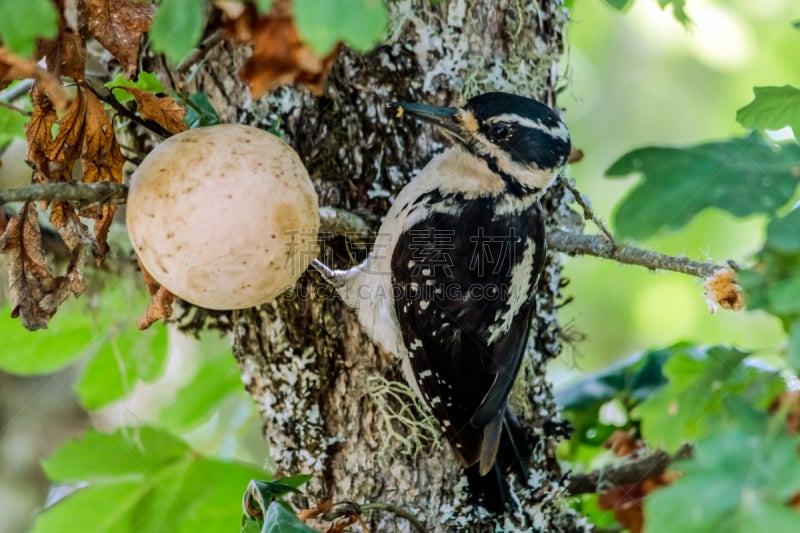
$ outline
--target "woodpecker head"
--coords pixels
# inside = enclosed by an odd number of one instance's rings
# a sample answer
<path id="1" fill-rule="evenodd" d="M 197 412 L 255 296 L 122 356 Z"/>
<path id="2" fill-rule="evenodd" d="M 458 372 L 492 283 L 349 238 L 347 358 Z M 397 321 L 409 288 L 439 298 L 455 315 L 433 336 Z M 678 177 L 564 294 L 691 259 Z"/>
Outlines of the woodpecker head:
<path id="1" fill-rule="evenodd" d="M 474 96 L 461 108 L 408 103 L 392 104 L 399 116 L 406 114 L 423 121 L 435 124 L 472 155 L 485 161 L 491 170 L 501 176 L 513 193 L 526 194 L 538 192 L 550 185 L 569 156 L 571 148 L 569 132 L 556 113 L 545 105 L 533 99 L 507 93 L 493 92 Z"/>

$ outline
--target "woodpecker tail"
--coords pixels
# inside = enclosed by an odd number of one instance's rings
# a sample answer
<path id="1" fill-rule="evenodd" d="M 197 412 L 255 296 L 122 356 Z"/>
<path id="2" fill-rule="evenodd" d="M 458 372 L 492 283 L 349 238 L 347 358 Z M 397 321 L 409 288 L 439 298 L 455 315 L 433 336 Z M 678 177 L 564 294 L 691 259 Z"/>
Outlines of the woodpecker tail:
<path id="1" fill-rule="evenodd" d="M 515 508 L 516 504 L 511 497 L 507 474 L 514 472 L 524 483 L 528 478 L 529 466 L 533 450 L 532 444 L 524 429 L 511 409 L 507 407 L 504 415 L 502 433 L 496 460 L 493 467 L 483 476 L 480 475 L 480 464 L 475 464 L 465 470 L 473 503 L 480 505 L 493 513 L 500 514 Z"/>

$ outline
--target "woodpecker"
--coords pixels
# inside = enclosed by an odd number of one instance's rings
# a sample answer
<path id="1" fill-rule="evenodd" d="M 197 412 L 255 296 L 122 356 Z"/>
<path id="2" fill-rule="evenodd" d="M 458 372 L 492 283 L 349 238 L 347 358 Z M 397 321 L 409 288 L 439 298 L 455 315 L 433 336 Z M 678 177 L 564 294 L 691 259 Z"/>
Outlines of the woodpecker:
<path id="1" fill-rule="evenodd" d="M 374 341 L 401 359 L 406 379 L 435 416 L 459 463 L 465 467 L 473 499 L 491 511 L 502 512 L 512 507 L 506 474 L 512 469 L 525 479 L 532 449 L 528 438 L 507 403 L 526 349 L 534 305 L 535 287 L 545 259 L 545 223 L 538 200 L 566 162 L 571 148 L 569 132 L 555 111 L 534 99 L 496 91 L 474 96 L 462 107 L 442 107 L 413 103 L 391 104 L 398 117 L 407 116 L 436 125 L 454 145 L 433 159 L 402 189 L 384 219 L 371 253 L 364 262 L 347 270 L 333 270 L 316 260 L 314 266 L 337 290 L 343 301 L 355 310 L 362 325 Z"/>

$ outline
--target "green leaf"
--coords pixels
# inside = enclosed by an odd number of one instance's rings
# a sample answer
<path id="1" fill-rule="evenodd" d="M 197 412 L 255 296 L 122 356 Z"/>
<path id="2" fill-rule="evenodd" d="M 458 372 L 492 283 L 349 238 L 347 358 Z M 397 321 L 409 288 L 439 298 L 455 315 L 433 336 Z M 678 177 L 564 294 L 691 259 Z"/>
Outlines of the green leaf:
<path id="1" fill-rule="evenodd" d="M 791 142 L 777 147 L 767 144 L 762 136 L 755 134 L 748 137 L 698 145 L 685 148 L 649 147 L 635 150 L 623 156 L 608 169 L 607 174 L 613 178 L 638 173 L 645 179 L 624 198 L 614 216 L 615 225 L 621 236 L 638 239 L 649 237 L 663 230 L 680 228 L 706 207 L 718 207 L 740 218 L 757 213 L 771 213 L 790 200 L 798 183 L 797 171 L 800 166 L 800 145 Z"/>
<path id="2" fill-rule="evenodd" d="M 607 370 L 585 376 L 578 380 L 555 391 L 556 402 L 563 410 L 582 411 L 605 403 L 621 396 L 639 401 L 646 399 L 667 381 L 662 372 L 663 365 L 670 356 L 689 346 L 685 343 L 681 343 L 662 349 L 647 351 L 615 364 Z"/>
<path id="3" fill-rule="evenodd" d="M 320 56 L 324 56 L 331 52 L 337 43 L 342 41 L 355 50 L 366 51 L 375 46 L 383 36 L 388 23 L 389 13 L 384 0 L 327 0 L 323 2 L 316 0 L 294 0 L 295 23 L 302 39 Z"/>
<path id="4" fill-rule="evenodd" d="M 29 332 L 10 316 L 10 308 L 0 311 L 0 335 L 3 339 L 3 346 L 0 350 L 0 368 L 13 373 L 26 375 L 50 373 L 65 367 L 80 358 L 88 358 L 87 363 L 75 387 L 84 407 L 96 409 L 120 398 L 132 390 L 137 380 L 152 382 L 162 374 L 166 362 L 167 346 L 167 330 L 163 324 L 156 324 L 143 333 L 136 328 L 136 317 L 147 305 L 147 294 L 130 281 L 105 288 L 102 292 L 102 297 L 96 300 L 80 300 L 67 302 L 44 331 Z"/>
<path id="5" fill-rule="evenodd" d="M 202 92 L 195 92 L 189 99 L 181 98 L 187 107 L 187 112 L 184 120 L 189 128 L 195 128 L 220 124 L 220 119 L 216 111 L 211 104 L 206 94 Z"/>
<path id="6" fill-rule="evenodd" d="M 737 280 L 745 292 L 748 308 L 752 310 L 762 309 L 782 319 L 785 327 L 800 316 L 798 301 L 800 297 L 800 253 L 788 254 L 782 254 L 770 248 L 768 244 L 759 254 L 759 262 L 750 270 L 741 271 L 737 273 Z"/>
<path id="7" fill-rule="evenodd" d="M 243 518 L 242 522 L 241 533 L 261 533 L 262 523 L 258 520 L 250 518 Z"/>
<path id="8" fill-rule="evenodd" d="M 36 38 L 55 38 L 58 32 L 58 13 L 53 3 L 49 0 L 36 0 L 14 1 L 6 0 L 0 3 L 0 33 L 4 45 L 20 56 L 31 57 L 35 54 Z"/>
<path id="9" fill-rule="evenodd" d="M 771 312 L 779 316 L 788 315 L 800 314 L 800 275 L 773 282 L 767 289 L 767 293 Z"/>
<path id="10" fill-rule="evenodd" d="M 800 89 L 789 85 L 779 87 L 775 86 L 759 87 L 754 87 L 755 98 L 752 102 L 737 111 L 736 120 L 744 126 L 753 129 L 761 129 L 778 130 L 787 126 L 791 126 L 796 138 L 800 139 Z"/>
<path id="11" fill-rule="evenodd" d="M 627 10 L 633 3 L 633 0 L 605 0 L 606 3 L 615 9 L 621 11 Z"/>
<path id="12" fill-rule="evenodd" d="M 189 430 L 207 420 L 217 412 L 220 405 L 233 394 L 244 395 L 241 379 L 241 375 L 228 347 L 227 352 L 222 355 L 205 359 L 202 365 L 193 379 L 186 385 L 177 391 L 174 401 L 163 409 L 159 416 L 159 422 L 172 429 Z"/>
<path id="13" fill-rule="evenodd" d="M 152 382 L 161 375 L 166 364 L 167 348 L 167 330 L 163 324 L 155 324 L 147 330 L 139 331 L 132 322 L 118 327 L 111 327 L 107 332 L 101 347 L 87 365 L 75 388 L 81 402 L 87 409 L 94 410 L 105 406 L 127 395 L 132 391 L 137 380 Z"/>
<path id="14" fill-rule="evenodd" d="M 651 446 L 661 446 L 670 451 L 676 450 L 683 442 L 704 436 L 722 422 L 722 401 L 725 397 L 736 394 L 745 395 L 753 403 L 766 402 L 783 383 L 777 372 L 768 372 L 742 363 L 749 353 L 732 347 L 714 346 L 704 349 L 695 347 L 674 355 L 668 360 L 663 369 L 669 383 L 637 408 L 636 413 L 640 419 L 642 435 Z"/>
<path id="15" fill-rule="evenodd" d="M 663 9 L 670 5 L 672 6 L 672 12 L 675 19 L 686 27 L 692 22 L 685 10 L 685 0 L 658 0 L 659 5 Z"/>
<path id="16" fill-rule="evenodd" d="M 256 5 L 258 13 L 265 13 L 269 11 L 274 1 L 275 0 L 254 0 Z"/>
<path id="17" fill-rule="evenodd" d="M 136 80 L 127 80 L 122 73 L 118 74 L 116 78 L 106 83 L 105 86 L 112 90 L 115 97 L 120 103 L 124 103 L 135 99 L 130 92 L 120 89 L 120 87 L 131 87 L 144 90 L 156 94 L 163 93 L 167 91 L 160 82 L 158 78 L 155 74 L 148 72 L 140 72 Z"/>
<path id="18" fill-rule="evenodd" d="M 164 468 L 164 464 L 184 456 L 190 452 L 189 446 L 179 438 L 169 433 L 151 428 L 125 428 L 109 434 L 96 431 L 89 431 L 79 438 L 65 442 L 56 452 L 42 463 L 42 467 L 52 481 L 73 483 L 80 482 L 101 483 L 119 478 L 140 480 Z"/>
<path id="19" fill-rule="evenodd" d="M 286 509 L 279 502 L 273 502 L 268 509 L 264 521 L 262 533 L 318 533 L 316 529 L 311 528 L 303 523 L 296 515 Z"/>
<path id="20" fill-rule="evenodd" d="M 172 63 L 177 64 L 193 50 L 202 36 L 206 21 L 205 2 L 197 0 L 163 0 L 159 6 L 154 16 L 149 33 L 155 52 L 164 53 Z"/>
<path id="21" fill-rule="evenodd" d="M 0 336 L 3 340 L 0 350 L 0 366 L 4 371 L 20 375 L 46 374 L 62 369 L 82 356 L 96 349 L 94 334 L 95 330 L 94 321 L 91 315 L 76 309 L 81 307 L 80 302 L 69 302 L 49 324 L 46 330 L 31 332 L 24 328 L 17 319 L 11 318 L 11 308 L 6 306 L 0 310 Z"/>
<path id="22" fill-rule="evenodd" d="M 792 324 L 789 331 L 788 348 L 788 361 L 791 367 L 796 373 L 800 373 L 800 319 L 796 319 Z"/>
<path id="23" fill-rule="evenodd" d="M 17 111 L 4 107 L 0 107 L 0 147 L 4 146 L 15 138 L 25 138 L 25 125 L 29 119 Z"/>
<path id="24" fill-rule="evenodd" d="M 766 247 L 777 252 L 788 254 L 793 253 L 800 253 L 800 226 L 800 208 L 796 207 L 788 214 L 784 217 L 775 218 L 771 220 L 768 226 Z"/>
<path id="25" fill-rule="evenodd" d="M 676 464 L 683 475 L 672 485 L 654 492 L 646 498 L 646 520 L 649 533 L 664 533 L 678 531 L 688 533 L 716 531 L 744 532 L 793 531 L 798 523 L 798 513 L 786 506 L 786 501 L 800 489 L 800 479 L 796 475 L 798 463 L 797 446 L 800 438 L 785 433 L 783 416 L 776 416 L 771 419 L 762 418 L 762 422 L 751 428 L 734 428 L 710 435 L 696 443 L 693 459 Z"/>
<path id="26" fill-rule="evenodd" d="M 66 442 L 44 465 L 45 471 L 53 480 L 63 482 L 88 481 L 88 486 L 59 502 L 38 516 L 33 529 L 34 533 L 49 533 L 53 531 L 91 531 L 97 533 L 131 533 L 143 531 L 166 531 L 193 533 L 197 531 L 226 531 L 239 521 L 241 512 L 238 502 L 241 489 L 250 479 L 269 476 L 262 469 L 247 465 L 207 458 L 190 449 L 182 440 L 169 433 L 144 427 L 139 429 L 127 428 L 108 435 L 90 430 L 82 439 Z"/>

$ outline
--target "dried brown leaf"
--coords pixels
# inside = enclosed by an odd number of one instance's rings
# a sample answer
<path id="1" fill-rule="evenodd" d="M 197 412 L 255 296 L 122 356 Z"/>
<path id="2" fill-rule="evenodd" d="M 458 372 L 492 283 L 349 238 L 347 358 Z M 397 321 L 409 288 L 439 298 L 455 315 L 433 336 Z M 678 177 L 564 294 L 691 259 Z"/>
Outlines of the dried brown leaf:
<path id="1" fill-rule="evenodd" d="M 786 427 L 789 434 L 793 435 L 800 434 L 800 391 L 785 391 L 772 400 L 768 408 L 770 413 L 774 413 L 783 410 L 786 412 Z"/>
<path id="2" fill-rule="evenodd" d="M 173 311 L 172 306 L 174 299 L 174 295 L 165 288 L 161 286 L 152 297 L 143 315 L 138 319 L 137 324 L 138 329 L 143 330 L 148 328 L 154 323 L 159 320 L 166 319 L 171 316 Z"/>
<path id="3" fill-rule="evenodd" d="M 169 96 L 165 96 L 159 97 L 148 91 L 131 87 L 118 87 L 127 91 L 135 98 L 138 113 L 144 118 L 152 120 L 171 133 L 175 134 L 189 129 L 184 120 L 187 111 L 179 103 Z"/>
<path id="4" fill-rule="evenodd" d="M 59 76 L 66 76 L 78 81 L 84 81 L 87 56 L 85 41 L 80 32 L 67 27 L 63 22 L 63 16 L 58 36 L 54 39 L 41 40 L 37 48 L 37 57 L 45 57 L 49 72 Z"/>
<path id="5" fill-rule="evenodd" d="M 323 96 L 329 68 L 340 50 L 340 46 L 327 56 L 320 58 L 301 40 L 288 9 L 279 9 L 277 4 L 268 16 L 257 16 L 252 5 L 239 17 L 228 22 L 227 35 L 239 42 L 253 45 L 253 53 L 240 71 L 240 77 L 248 84 L 253 97 L 257 98 L 276 87 L 297 81 L 303 84 L 316 96 Z"/>
<path id="6" fill-rule="evenodd" d="M 19 57 L 5 48 L 0 47 L 0 81 L 12 81 L 30 78 L 36 80 L 36 84 L 52 100 L 52 104 L 57 111 L 63 111 L 69 105 L 71 98 L 62 85 L 60 79 L 56 76 L 39 67 L 35 61 Z"/>
<path id="7" fill-rule="evenodd" d="M 141 37 L 149 28 L 156 7 L 150 2 L 139 2 L 132 0 L 85 0 L 85 5 L 88 29 L 91 35 L 120 62 L 128 79 L 132 79 L 136 76 L 139 50 Z"/>
<path id="8" fill-rule="evenodd" d="M 12 305 L 12 317 L 19 317 L 25 328 L 35 330 L 45 328 L 61 303 L 72 294 L 77 296 L 83 292 L 84 286 L 82 277 L 76 266 L 71 264 L 66 276 L 54 277 L 44 257 L 42 249 L 42 240 L 35 203 L 27 202 L 22 207 L 19 218 L 11 218 L 3 235 L 0 239 L 0 252 L 10 255 L 9 268 L 9 292 Z"/>
<path id="9" fill-rule="evenodd" d="M 636 438 L 636 429 L 632 428 L 626 431 L 616 429 L 609 438 L 604 442 L 604 447 L 611 450 L 616 457 L 624 457 L 633 454 L 645 445 L 641 440 Z"/>
<path id="10" fill-rule="evenodd" d="M 102 104 L 94 93 L 88 92 L 86 110 L 86 131 L 84 141 L 84 148 L 81 158 L 84 182 L 93 183 L 106 181 L 111 182 L 122 183 L 124 158 L 116 138 L 113 126 L 106 114 Z M 81 216 L 95 218 L 93 252 L 98 265 L 102 263 L 109 250 L 107 242 L 107 237 L 116 209 L 116 205 L 104 205 L 81 211 Z"/>
<path id="11" fill-rule="evenodd" d="M 33 179 L 34 183 L 47 181 L 45 176 L 40 173 L 38 169 L 47 167 L 49 149 L 52 142 L 52 131 L 57 119 L 57 114 L 50 99 L 44 92 L 39 83 L 35 83 L 32 89 L 32 97 L 33 109 L 31 119 L 26 128 L 26 137 L 28 148 L 27 160 L 34 166 Z"/>
<path id="12" fill-rule="evenodd" d="M 313 508 L 306 509 L 302 509 L 296 514 L 301 521 L 305 522 L 310 519 L 318 517 L 318 516 L 331 510 L 333 506 L 333 500 L 329 498 L 319 503 L 318 505 Z"/>
<path id="13" fill-rule="evenodd" d="M 86 98 L 84 90 L 79 88 L 75 97 L 64 115 L 57 121 L 58 127 L 58 133 L 49 144 L 45 161 L 38 165 L 37 169 L 42 178 L 47 182 L 65 182 L 71 180 L 73 169 L 83 150 L 83 146 L 86 129 Z"/>
<path id="14" fill-rule="evenodd" d="M 742 289 L 735 281 L 735 272 L 731 269 L 724 269 L 718 271 L 713 275 L 704 280 L 704 291 L 709 309 L 712 314 L 716 313 L 718 306 L 726 310 L 739 311 L 744 307 L 744 297 Z"/>
<path id="15" fill-rule="evenodd" d="M 140 330 L 146 329 L 155 322 L 159 320 L 169 318 L 172 314 L 172 304 L 174 300 L 174 295 L 165 288 L 161 286 L 157 280 L 149 273 L 137 255 L 137 261 L 151 297 L 150 301 L 147 308 L 141 317 L 138 319 L 137 326 Z"/>
<path id="16" fill-rule="evenodd" d="M 598 507 L 603 510 L 612 510 L 617 521 L 632 533 L 642 533 L 644 529 L 644 520 L 643 503 L 646 496 L 655 490 L 671 484 L 680 475 L 674 472 L 667 472 L 645 479 L 638 483 L 616 487 L 602 492 L 598 496 Z"/>

